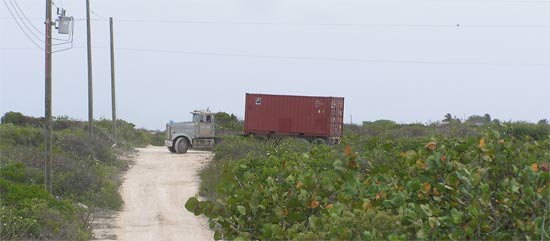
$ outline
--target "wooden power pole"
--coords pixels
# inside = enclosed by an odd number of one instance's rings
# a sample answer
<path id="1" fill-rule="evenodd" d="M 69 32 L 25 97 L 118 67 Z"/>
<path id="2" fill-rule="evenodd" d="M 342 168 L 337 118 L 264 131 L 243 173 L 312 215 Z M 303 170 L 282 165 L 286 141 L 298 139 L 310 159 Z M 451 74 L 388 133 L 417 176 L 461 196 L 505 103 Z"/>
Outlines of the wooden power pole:
<path id="1" fill-rule="evenodd" d="M 116 143 L 117 139 L 117 123 L 116 110 L 115 79 L 115 69 L 114 54 L 114 50 L 113 29 L 113 18 L 111 17 L 109 18 L 110 26 L 110 44 L 111 66 L 111 83 L 112 105 L 112 112 L 113 130 L 113 134 L 114 140 Z"/>
<path id="2" fill-rule="evenodd" d="M 46 10 L 45 33 L 45 116 L 44 120 L 46 148 L 45 153 L 45 190 L 52 194 L 52 50 L 52 16 L 51 12 L 52 0 L 46 0 Z"/>
<path id="3" fill-rule="evenodd" d="M 93 135 L 93 96 L 92 73 L 92 64 L 91 41 L 91 32 L 90 15 L 89 0 L 86 0 L 86 11 L 87 33 L 87 53 L 88 75 L 88 111 L 89 127 L 89 131 L 90 135 Z"/>

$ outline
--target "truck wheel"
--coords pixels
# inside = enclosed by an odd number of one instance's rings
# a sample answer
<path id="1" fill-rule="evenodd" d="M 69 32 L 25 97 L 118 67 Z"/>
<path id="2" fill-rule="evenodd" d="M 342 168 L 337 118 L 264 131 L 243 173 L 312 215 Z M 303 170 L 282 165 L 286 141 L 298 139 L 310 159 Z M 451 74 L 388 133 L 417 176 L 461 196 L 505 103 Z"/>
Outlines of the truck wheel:
<path id="1" fill-rule="evenodd" d="M 189 147 L 189 143 L 187 139 L 188 138 L 183 137 L 181 138 L 179 138 L 176 142 L 175 149 L 176 153 L 181 154 L 186 153 Z"/>
<path id="2" fill-rule="evenodd" d="M 317 138 L 313 140 L 312 143 L 312 144 L 321 145 L 326 145 L 327 143 L 325 139 L 319 138 Z"/>
<path id="3" fill-rule="evenodd" d="M 297 138 L 298 140 L 304 144 L 311 144 L 311 143 L 308 139 L 304 138 Z"/>
<path id="4" fill-rule="evenodd" d="M 176 151 L 174 147 L 167 147 L 168 150 L 172 153 L 176 153 Z"/>

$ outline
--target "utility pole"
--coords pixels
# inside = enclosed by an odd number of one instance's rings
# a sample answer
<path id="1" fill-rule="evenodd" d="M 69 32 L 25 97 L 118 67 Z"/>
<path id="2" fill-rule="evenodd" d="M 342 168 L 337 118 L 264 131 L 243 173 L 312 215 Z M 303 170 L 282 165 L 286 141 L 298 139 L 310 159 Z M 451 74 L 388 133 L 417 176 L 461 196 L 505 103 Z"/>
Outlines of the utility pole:
<path id="1" fill-rule="evenodd" d="M 45 152 L 45 190 L 52 194 L 52 123 L 52 50 L 52 21 L 51 8 L 52 4 L 51 0 L 46 0 L 46 10 L 45 33 L 45 116 L 44 120 L 46 149 Z"/>
<path id="2" fill-rule="evenodd" d="M 110 26 L 110 44 L 111 66 L 111 83 L 112 105 L 112 111 L 113 131 L 113 135 L 115 143 L 116 143 L 117 139 L 117 126 L 116 119 L 117 121 L 116 112 L 116 108 L 115 87 L 115 71 L 114 54 L 114 50 L 113 29 L 113 18 L 111 17 L 109 18 Z"/>
<path id="3" fill-rule="evenodd" d="M 87 14 L 86 12 L 87 32 L 87 51 L 88 73 L 88 107 L 89 127 L 89 131 L 90 135 L 93 135 L 93 96 L 92 73 L 92 65 L 91 42 L 90 11 L 89 4 L 89 0 L 86 0 L 86 8 Z"/>

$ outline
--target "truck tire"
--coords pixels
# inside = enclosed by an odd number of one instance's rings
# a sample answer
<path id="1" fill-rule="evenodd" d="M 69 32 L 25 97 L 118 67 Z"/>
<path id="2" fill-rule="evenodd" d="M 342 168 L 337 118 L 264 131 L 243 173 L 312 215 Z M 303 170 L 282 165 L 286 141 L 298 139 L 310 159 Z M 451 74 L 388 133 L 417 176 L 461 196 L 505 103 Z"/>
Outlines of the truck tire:
<path id="1" fill-rule="evenodd" d="M 311 144 L 311 142 L 306 138 L 301 137 L 297 138 L 297 139 L 304 144 Z"/>
<path id="2" fill-rule="evenodd" d="M 317 138 L 313 140 L 312 143 L 312 144 L 321 145 L 326 145 L 327 143 L 325 139 L 321 138 Z"/>
<path id="3" fill-rule="evenodd" d="M 176 153 L 181 154 L 186 153 L 189 147 L 189 141 L 184 137 L 180 137 L 182 138 L 177 139 L 176 143 L 175 148 Z"/>
<path id="4" fill-rule="evenodd" d="M 174 147 L 167 147 L 168 150 L 172 153 L 176 153 L 176 151 Z"/>

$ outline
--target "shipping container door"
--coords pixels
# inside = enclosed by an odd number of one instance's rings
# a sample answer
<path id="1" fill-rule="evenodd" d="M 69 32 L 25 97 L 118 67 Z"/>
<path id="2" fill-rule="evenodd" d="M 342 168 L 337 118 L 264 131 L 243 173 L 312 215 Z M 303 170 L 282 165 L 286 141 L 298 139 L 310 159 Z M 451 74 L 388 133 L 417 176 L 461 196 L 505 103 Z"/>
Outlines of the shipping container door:
<path id="1" fill-rule="evenodd" d="M 331 137 L 335 138 L 336 137 L 341 137 L 342 135 L 344 107 L 344 99 L 342 98 L 332 98 L 331 103 L 331 121 L 330 127 Z"/>

